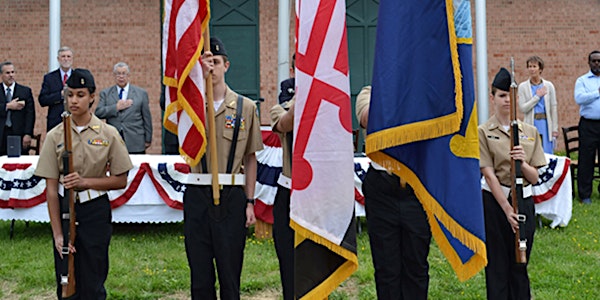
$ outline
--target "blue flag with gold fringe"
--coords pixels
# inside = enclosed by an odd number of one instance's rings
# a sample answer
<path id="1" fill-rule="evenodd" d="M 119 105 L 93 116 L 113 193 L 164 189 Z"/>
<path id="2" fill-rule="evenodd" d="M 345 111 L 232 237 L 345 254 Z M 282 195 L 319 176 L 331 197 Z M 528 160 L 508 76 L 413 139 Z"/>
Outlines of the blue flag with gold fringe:
<path id="1" fill-rule="evenodd" d="M 366 152 L 371 159 L 403 178 L 412 187 L 427 213 L 433 236 L 460 280 L 467 280 L 487 265 L 482 197 L 481 196 L 477 123 L 477 113 L 474 98 L 472 62 L 472 27 L 469 0 L 381 0 L 379 8 L 372 91 L 366 142 Z"/>

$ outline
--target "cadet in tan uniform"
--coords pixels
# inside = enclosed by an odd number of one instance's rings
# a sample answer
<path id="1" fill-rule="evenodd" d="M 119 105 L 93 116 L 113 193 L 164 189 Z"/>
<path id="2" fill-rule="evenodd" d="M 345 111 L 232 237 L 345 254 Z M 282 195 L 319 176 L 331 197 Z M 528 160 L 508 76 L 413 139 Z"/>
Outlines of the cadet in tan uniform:
<path id="1" fill-rule="evenodd" d="M 294 108 L 295 98 L 281 104 L 271 107 L 271 122 L 273 131 L 277 133 L 281 141 L 283 155 L 282 168 L 282 172 L 278 180 L 278 186 L 273 209 L 274 222 L 273 227 L 273 236 L 277 255 L 280 267 L 280 276 L 282 284 L 284 300 L 294 299 L 294 232 L 290 225 L 290 200 L 292 145 L 293 139 Z"/>
<path id="2" fill-rule="evenodd" d="M 254 192 L 256 180 L 257 163 L 255 152 L 263 148 L 259 121 L 254 102 L 247 98 L 239 96 L 225 84 L 225 74 L 230 64 L 224 47 L 221 41 L 215 38 L 210 39 L 210 52 L 205 52 L 202 57 L 204 72 L 208 77 L 208 69 L 212 71 L 217 147 L 217 155 L 219 172 L 225 179 L 219 182 L 223 186 L 220 192 L 220 206 L 214 206 L 210 178 L 205 173 L 211 173 L 200 164 L 193 168 L 184 196 L 184 228 L 186 252 L 191 272 L 191 294 L 193 299 L 217 299 L 215 285 L 215 263 L 219 277 L 220 299 L 240 299 L 240 280 L 247 227 L 255 223 L 254 206 Z M 241 119 L 236 117 L 240 99 L 242 104 Z M 207 150 L 206 166 L 214 154 Z M 234 130 L 239 122 L 238 138 L 234 140 Z M 235 150 L 230 158 L 232 141 L 235 141 Z M 232 185 L 232 177 L 235 181 Z"/>
<path id="3" fill-rule="evenodd" d="M 75 189 L 75 207 L 77 223 L 75 244 L 69 246 L 70 253 L 74 253 L 75 265 L 76 299 L 106 299 L 104 284 L 108 273 L 109 261 L 108 250 L 112 232 L 110 203 L 106 191 L 125 188 L 127 181 L 127 173 L 132 167 L 126 147 L 115 127 L 105 124 L 89 111 L 95 100 L 95 85 L 93 75 L 86 69 L 74 69 L 66 83 L 68 88 L 65 94 L 71 116 L 73 168 L 74 172 L 64 177 L 60 177 L 63 171 L 62 156 L 64 149 L 64 132 L 62 123 L 50 130 L 47 135 L 41 151 L 35 174 L 46 179 L 46 194 L 54 244 L 55 269 L 57 278 L 57 296 L 61 300 L 60 270 L 62 254 L 59 254 L 64 242 L 61 225 L 59 202 L 65 189 Z M 110 175 L 105 171 L 110 164 Z"/>
<path id="4" fill-rule="evenodd" d="M 526 221 L 520 228 L 527 240 L 527 249 L 526 254 L 528 262 L 532 247 L 535 229 L 535 214 L 530 183 L 538 182 L 538 168 L 547 164 L 537 128 L 519 121 L 519 146 L 512 147 L 509 133 L 510 119 L 510 93 L 511 78 L 508 71 L 502 68 L 494 78 L 490 100 L 495 109 L 495 113 L 486 123 L 479 126 L 480 162 L 480 168 L 486 182 L 482 185 L 486 235 L 487 256 L 486 277 L 487 299 L 531 299 L 529 279 L 527 272 L 527 264 L 517 264 L 515 256 L 515 230 L 518 225 L 517 217 L 512 208 L 509 194 L 511 182 L 510 174 L 511 164 L 511 158 L 522 161 L 522 169 L 524 181 L 523 195 L 525 207 L 519 207 L 519 213 L 526 215 Z"/>
<path id="5" fill-rule="evenodd" d="M 363 183 L 362 188 L 364 194 L 369 238 L 375 272 L 377 299 L 427 299 L 429 278 L 428 270 L 429 265 L 427 260 L 432 236 L 425 212 L 411 187 L 400 178 L 375 162 L 371 162 Z M 365 86 L 356 98 L 356 116 L 363 128 L 367 127 L 368 123 L 371 92 L 371 86 Z"/>

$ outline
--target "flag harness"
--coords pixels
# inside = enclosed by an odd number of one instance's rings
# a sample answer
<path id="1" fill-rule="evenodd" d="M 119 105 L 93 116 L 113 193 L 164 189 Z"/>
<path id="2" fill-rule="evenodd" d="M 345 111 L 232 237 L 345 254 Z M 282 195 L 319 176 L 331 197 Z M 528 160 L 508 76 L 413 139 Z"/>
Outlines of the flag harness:
<path id="1" fill-rule="evenodd" d="M 228 157 L 226 172 L 228 174 L 232 174 L 233 163 L 235 156 L 236 149 L 239 133 L 242 115 L 243 107 L 243 97 L 238 94 L 234 128 L 232 140 Z M 217 221 L 224 219 L 227 215 L 227 210 L 225 206 L 225 209 L 222 202 L 220 205 L 214 205 L 213 201 L 209 201 L 209 216 L 213 219 Z M 207 169 L 206 155 L 204 155 L 201 160 L 202 167 L 203 173 L 206 173 L 208 168 Z M 225 199 L 228 197 L 221 197 L 221 199 Z M 223 192 L 223 187 L 221 185 L 221 189 Z M 228 193 L 229 189 L 224 192 Z"/>

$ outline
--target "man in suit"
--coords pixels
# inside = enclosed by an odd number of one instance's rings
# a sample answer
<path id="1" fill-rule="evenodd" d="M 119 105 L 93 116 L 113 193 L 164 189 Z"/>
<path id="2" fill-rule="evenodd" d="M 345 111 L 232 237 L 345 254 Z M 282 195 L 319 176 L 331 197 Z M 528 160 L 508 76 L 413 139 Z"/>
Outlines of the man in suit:
<path id="1" fill-rule="evenodd" d="M 113 68 L 116 84 L 100 92 L 100 100 L 95 112 L 95 115 L 100 118 L 106 119 L 107 123 L 117 128 L 124 140 L 130 154 L 145 154 L 145 150 L 151 145 L 152 137 L 152 122 L 147 92 L 143 89 L 129 83 L 130 68 L 125 62 L 118 62 Z"/>
<path id="2" fill-rule="evenodd" d="M 31 89 L 29 87 L 21 85 L 15 82 L 15 70 L 14 66 L 10 61 L 0 63 L 0 67 L 2 83 L 2 91 L 0 95 L 0 155 L 7 155 L 7 136 L 19 136 L 21 139 L 21 154 L 27 155 L 33 134 L 35 119 L 35 111 L 34 102 Z"/>
<path id="3" fill-rule="evenodd" d="M 163 154 L 172 155 L 179 155 L 179 143 L 177 135 L 163 128 Z M 161 87 L 160 106 L 163 113 L 166 109 L 165 104 L 166 106 L 165 91 L 165 87 L 163 84 Z"/>
<path id="4" fill-rule="evenodd" d="M 64 100 L 63 89 L 66 81 L 71 74 L 73 62 L 73 50 L 68 47 L 61 47 L 58 51 L 57 59 L 60 65 L 58 69 L 44 75 L 42 86 L 38 100 L 42 107 L 48 107 L 47 122 L 46 130 L 49 131 L 63 121 L 61 115 L 64 110 L 63 98 Z"/>

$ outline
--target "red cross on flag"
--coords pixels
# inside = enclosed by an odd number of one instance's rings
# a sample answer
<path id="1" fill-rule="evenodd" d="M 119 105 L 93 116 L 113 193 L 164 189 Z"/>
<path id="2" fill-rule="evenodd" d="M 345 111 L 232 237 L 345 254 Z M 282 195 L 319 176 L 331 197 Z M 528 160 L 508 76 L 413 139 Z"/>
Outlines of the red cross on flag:
<path id="1" fill-rule="evenodd" d="M 348 57 L 345 17 L 345 1 L 297 0 L 296 5 L 297 18 L 296 71 L 296 97 L 294 127 L 294 143 L 292 164 L 291 225 L 296 232 L 295 263 L 295 293 L 298 298 L 315 299 L 325 299 L 334 289 L 357 269 L 356 242 L 354 222 L 354 185 L 352 129 Z"/>

